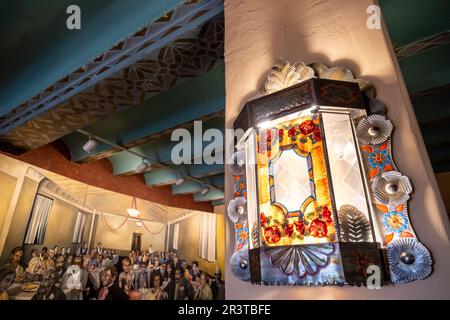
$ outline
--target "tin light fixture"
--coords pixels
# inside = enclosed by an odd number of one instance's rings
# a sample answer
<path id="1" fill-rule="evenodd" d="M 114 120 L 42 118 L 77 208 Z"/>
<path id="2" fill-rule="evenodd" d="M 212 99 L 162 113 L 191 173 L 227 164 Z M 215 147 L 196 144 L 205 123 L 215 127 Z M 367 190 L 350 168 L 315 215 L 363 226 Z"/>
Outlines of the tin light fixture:
<path id="1" fill-rule="evenodd" d="M 264 90 L 264 96 L 246 103 L 235 121 L 235 129 L 242 129 L 246 132 L 236 146 L 236 151 L 231 157 L 232 164 L 230 169 L 234 176 L 234 198 L 228 203 L 228 215 L 235 227 L 236 241 L 231 263 L 234 275 L 256 284 L 341 285 L 366 285 L 368 277 L 374 268 L 378 268 L 382 283 L 401 283 L 426 278 L 431 272 L 432 261 L 428 251 L 417 239 L 408 218 L 407 204 L 412 188 L 409 179 L 397 171 L 392 156 L 391 145 L 392 123 L 386 118 L 384 105 L 374 97 L 373 87 L 365 80 L 355 79 L 350 70 L 339 67 L 329 68 L 319 63 L 307 66 L 303 63 L 293 64 L 280 59 L 270 72 Z"/>

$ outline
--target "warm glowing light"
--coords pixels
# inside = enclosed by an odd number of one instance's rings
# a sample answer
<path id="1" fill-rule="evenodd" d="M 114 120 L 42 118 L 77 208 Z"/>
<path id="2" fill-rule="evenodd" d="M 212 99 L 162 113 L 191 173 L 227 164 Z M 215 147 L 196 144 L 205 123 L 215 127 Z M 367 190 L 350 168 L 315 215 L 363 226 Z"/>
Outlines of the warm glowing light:
<path id="1" fill-rule="evenodd" d="M 137 204 L 136 199 L 134 196 L 132 199 L 131 207 L 127 209 L 127 214 L 128 212 L 129 216 L 135 218 L 139 216 L 140 212 L 137 208 Z"/>
<path id="2" fill-rule="evenodd" d="M 132 217 L 138 217 L 140 213 L 140 211 L 136 209 L 132 208 L 128 208 L 127 211 L 128 214 Z"/>
<path id="3" fill-rule="evenodd" d="M 257 126 L 262 129 L 266 129 L 271 127 L 272 125 L 272 121 L 266 121 L 259 123 Z"/>
<path id="4" fill-rule="evenodd" d="M 136 224 L 139 228 L 140 227 L 144 224 L 140 221 L 137 221 Z"/>

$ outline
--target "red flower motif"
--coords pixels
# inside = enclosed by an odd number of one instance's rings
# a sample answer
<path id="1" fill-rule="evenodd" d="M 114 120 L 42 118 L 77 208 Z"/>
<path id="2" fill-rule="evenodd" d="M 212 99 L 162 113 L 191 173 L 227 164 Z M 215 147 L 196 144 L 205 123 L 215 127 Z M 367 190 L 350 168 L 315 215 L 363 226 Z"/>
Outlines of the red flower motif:
<path id="1" fill-rule="evenodd" d="M 272 142 L 272 131 L 271 129 L 267 129 L 266 132 L 266 141 L 269 146 Z"/>
<path id="2" fill-rule="evenodd" d="M 291 137 L 292 137 L 298 134 L 297 129 L 298 128 L 294 126 L 288 130 L 288 136 Z"/>
<path id="3" fill-rule="evenodd" d="M 331 212 L 328 208 L 327 206 L 324 206 L 322 210 L 322 217 L 324 221 L 328 224 L 330 224 L 332 223 Z"/>
<path id="4" fill-rule="evenodd" d="M 327 208 L 329 207 L 325 206 L 322 209 L 322 216 L 327 217 L 331 217 L 331 211 Z"/>
<path id="5" fill-rule="evenodd" d="M 317 141 L 321 141 L 322 140 L 321 133 L 318 129 L 317 132 L 316 130 L 313 134 L 313 138 Z"/>
<path id="6" fill-rule="evenodd" d="M 323 217 L 323 219 L 327 224 L 331 224 L 333 221 L 331 217 Z"/>
<path id="7" fill-rule="evenodd" d="M 310 120 L 305 120 L 307 121 L 302 122 L 299 127 L 301 133 L 306 135 L 307 134 L 311 133 L 318 129 L 318 128 L 314 122 Z"/>
<path id="8" fill-rule="evenodd" d="M 267 222 L 267 218 L 263 212 L 262 211 L 260 215 L 260 219 L 261 227 L 263 227 Z"/>
<path id="9" fill-rule="evenodd" d="M 311 223 L 310 227 L 309 228 L 309 232 L 312 236 L 320 238 L 328 236 L 327 235 L 327 225 L 325 221 L 318 219 L 314 219 Z"/>
<path id="10" fill-rule="evenodd" d="M 276 243 L 280 240 L 281 236 L 281 233 L 278 227 L 277 226 L 273 226 L 271 227 L 267 227 L 265 230 L 265 238 L 268 243 Z"/>
<path id="11" fill-rule="evenodd" d="M 284 230 L 285 232 L 287 237 L 291 237 L 291 236 L 293 232 L 294 224 L 287 224 L 284 226 Z"/>
<path id="12" fill-rule="evenodd" d="M 294 221 L 295 227 L 298 232 L 303 235 L 305 231 L 306 226 L 305 225 L 303 221 L 299 220 L 298 221 Z"/>
<path id="13" fill-rule="evenodd" d="M 281 139 L 284 133 L 284 130 L 283 129 L 279 129 L 278 134 L 279 134 L 279 138 Z"/>

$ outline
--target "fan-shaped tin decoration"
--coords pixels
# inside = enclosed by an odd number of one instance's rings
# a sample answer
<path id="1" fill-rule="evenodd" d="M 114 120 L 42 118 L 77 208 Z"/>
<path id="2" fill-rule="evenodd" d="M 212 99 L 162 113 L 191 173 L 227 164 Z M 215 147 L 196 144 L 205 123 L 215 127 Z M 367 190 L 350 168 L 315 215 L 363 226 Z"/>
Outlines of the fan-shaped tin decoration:
<path id="1" fill-rule="evenodd" d="M 340 231 L 341 241 L 346 242 L 366 242 L 370 241 L 372 235 L 370 223 L 365 215 L 355 207 L 351 205 L 343 205 L 338 211 L 338 218 L 340 227 Z"/>
<path id="2" fill-rule="evenodd" d="M 409 178 L 396 171 L 386 171 L 380 175 L 375 177 L 373 181 L 371 186 L 374 197 L 379 203 L 386 205 L 392 206 L 396 206 L 406 202 L 409 198 L 409 195 L 412 191 L 412 186 Z"/>
<path id="3" fill-rule="evenodd" d="M 289 275 L 295 273 L 300 278 L 306 275 L 312 275 L 317 273 L 322 268 L 327 266 L 331 256 L 335 251 L 333 243 L 326 243 L 326 244 L 279 247 L 271 247 L 265 248 L 265 252 L 270 258 L 272 264 L 282 269 L 283 272 Z"/>
<path id="4" fill-rule="evenodd" d="M 245 155 L 243 151 L 236 151 L 231 155 L 229 163 L 230 163 L 230 169 L 233 175 L 243 175 L 245 172 Z"/>
<path id="5" fill-rule="evenodd" d="M 227 211 L 229 219 L 234 223 L 240 222 L 242 223 L 246 221 L 247 217 L 246 212 L 247 214 L 246 205 L 246 198 L 244 197 L 236 197 L 231 200 L 228 205 L 228 209 Z"/>
<path id="6" fill-rule="evenodd" d="M 390 243 L 387 248 L 387 254 L 391 272 L 393 283 L 404 283 L 416 280 L 423 280 L 431 274 L 432 270 L 432 260 L 429 251 L 418 240 L 411 238 L 401 238 Z"/>
<path id="7" fill-rule="evenodd" d="M 248 250 L 242 250 L 238 251 L 235 251 L 232 256 L 230 260 L 230 264 L 232 273 L 237 277 L 241 278 L 241 279 L 246 281 L 250 280 L 250 274 L 249 255 Z"/>
<path id="8" fill-rule="evenodd" d="M 341 66 L 331 67 L 330 68 L 325 65 L 321 63 L 314 63 L 309 66 L 314 70 L 315 74 L 318 78 L 343 81 L 354 82 L 358 83 L 361 91 L 372 97 L 375 93 L 372 84 L 368 81 L 364 79 L 356 79 L 352 71 Z"/>
<path id="9" fill-rule="evenodd" d="M 385 142 L 391 135 L 393 128 L 393 126 L 390 120 L 385 118 L 383 115 L 373 114 L 366 118 L 361 119 L 357 126 L 356 131 L 357 136 L 360 142 L 364 144 L 377 145 Z"/>
<path id="10" fill-rule="evenodd" d="M 292 65 L 287 61 L 281 58 L 280 57 L 270 72 L 265 83 L 264 88 L 264 94 L 268 94 L 284 89 L 288 87 L 299 83 L 303 81 L 314 77 L 314 70 L 306 65 L 302 62 L 299 62 Z"/>

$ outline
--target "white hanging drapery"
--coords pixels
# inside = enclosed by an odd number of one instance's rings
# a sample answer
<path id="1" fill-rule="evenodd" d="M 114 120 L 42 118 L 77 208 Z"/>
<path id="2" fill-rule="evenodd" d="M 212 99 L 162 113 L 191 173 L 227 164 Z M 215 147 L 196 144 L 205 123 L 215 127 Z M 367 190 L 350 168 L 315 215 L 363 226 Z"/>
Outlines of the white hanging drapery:
<path id="1" fill-rule="evenodd" d="M 27 230 L 25 238 L 25 244 L 42 244 L 44 240 L 46 230 L 50 213 L 52 206 L 53 200 L 49 198 L 37 193 L 33 207 L 29 224 Z"/>
<path id="2" fill-rule="evenodd" d="M 78 210 L 77 219 L 75 225 L 73 237 L 73 243 L 78 244 L 82 242 L 83 238 L 84 231 L 85 225 L 87 218 L 87 213 L 82 212 Z"/>
<path id="3" fill-rule="evenodd" d="M 173 236 L 173 243 L 172 245 L 173 249 L 177 250 L 178 248 L 179 231 L 179 223 L 175 224 L 174 223 Z"/>
<path id="4" fill-rule="evenodd" d="M 199 256 L 204 259 L 210 261 L 216 261 L 216 214 L 203 212 L 201 218 L 199 249 Z"/>

